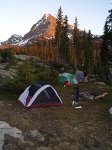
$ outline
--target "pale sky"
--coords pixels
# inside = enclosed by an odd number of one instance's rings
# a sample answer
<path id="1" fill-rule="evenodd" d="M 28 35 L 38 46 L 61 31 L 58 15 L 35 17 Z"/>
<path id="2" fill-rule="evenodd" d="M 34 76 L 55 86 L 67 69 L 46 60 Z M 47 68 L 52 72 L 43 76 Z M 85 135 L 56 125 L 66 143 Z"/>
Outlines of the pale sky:
<path id="1" fill-rule="evenodd" d="M 68 17 L 68 22 L 73 25 L 75 21 L 75 17 L 79 18 L 78 19 L 79 25 L 79 29 L 83 30 L 85 29 L 86 31 L 91 30 L 91 34 L 99 35 L 103 34 L 103 29 L 106 18 L 108 15 L 108 10 L 112 9 L 112 0 L 0 0 L 0 42 L 3 41 L 7 40 L 11 35 L 16 34 L 23 36 L 28 32 L 29 32 L 33 24 L 34 24 L 41 19 L 44 14 L 49 13 L 54 16 L 56 17 L 59 7 L 61 6 L 63 13 L 64 17 L 66 14 Z"/>

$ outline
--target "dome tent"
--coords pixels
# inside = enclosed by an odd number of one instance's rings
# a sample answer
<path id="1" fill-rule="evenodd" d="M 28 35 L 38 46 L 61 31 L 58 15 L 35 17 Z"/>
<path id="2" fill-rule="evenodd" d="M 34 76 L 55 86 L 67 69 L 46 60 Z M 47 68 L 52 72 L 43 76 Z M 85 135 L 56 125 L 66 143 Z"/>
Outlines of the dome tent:
<path id="1" fill-rule="evenodd" d="M 34 107 L 39 108 L 52 107 L 56 107 L 61 106 L 63 105 L 62 101 L 57 92 L 52 86 L 45 83 L 36 83 L 38 84 L 33 84 L 26 88 L 23 93 L 22 93 L 18 99 L 18 102 L 23 106 L 26 108 L 30 108 Z"/>
<path id="2" fill-rule="evenodd" d="M 59 74 L 59 82 L 63 84 L 67 82 L 65 81 L 68 81 L 70 85 L 73 84 L 78 84 L 77 80 L 75 79 L 74 75 L 73 75 L 69 73 L 65 73 L 67 72 Z"/>

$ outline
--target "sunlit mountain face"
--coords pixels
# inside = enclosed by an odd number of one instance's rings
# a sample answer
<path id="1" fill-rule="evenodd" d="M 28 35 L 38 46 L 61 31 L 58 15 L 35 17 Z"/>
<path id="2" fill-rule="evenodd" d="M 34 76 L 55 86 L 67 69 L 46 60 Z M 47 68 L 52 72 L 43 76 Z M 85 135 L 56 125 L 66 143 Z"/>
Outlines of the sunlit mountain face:
<path id="1" fill-rule="evenodd" d="M 26 33 L 23 37 L 19 35 L 17 35 L 15 34 L 10 37 L 7 41 L 1 42 L 1 44 L 6 45 L 6 44 L 13 45 L 19 45 L 17 46 L 21 45 L 20 46 L 28 44 L 32 44 L 32 43 L 37 41 L 39 40 L 46 39 L 50 39 L 54 38 L 55 32 L 56 22 L 56 18 L 50 14 L 44 14 L 42 18 L 33 25 L 28 33 Z M 72 35 L 71 33 L 71 29 L 72 31 L 73 27 L 74 26 L 70 25 L 69 26 L 70 31 L 68 32 L 68 36 L 70 39 Z"/>

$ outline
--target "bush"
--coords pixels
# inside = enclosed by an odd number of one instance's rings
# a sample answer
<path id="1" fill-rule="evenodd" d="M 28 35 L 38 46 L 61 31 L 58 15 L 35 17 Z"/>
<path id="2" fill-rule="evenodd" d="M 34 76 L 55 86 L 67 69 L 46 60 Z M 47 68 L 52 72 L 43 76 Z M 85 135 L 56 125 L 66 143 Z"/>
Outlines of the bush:
<path id="1" fill-rule="evenodd" d="M 47 68 L 42 68 L 40 67 L 36 68 L 28 61 L 30 60 L 27 60 L 23 62 L 24 63 L 18 66 L 16 71 L 17 71 L 15 76 L 13 78 L 5 77 L 6 78 L 0 77 L 0 89 L 3 90 L 13 91 L 13 93 L 20 94 L 25 88 L 34 83 L 41 82 L 45 82 L 49 84 L 55 85 L 59 83 L 58 80 L 58 71 L 49 69 Z"/>
<path id="2" fill-rule="evenodd" d="M 58 84 L 58 72 L 55 70 L 47 70 L 38 74 L 38 79 L 40 82 L 44 82 L 55 85 Z"/>
<path id="3" fill-rule="evenodd" d="M 59 71 L 61 68 L 65 67 L 65 65 L 64 64 L 60 64 L 54 61 L 50 62 L 49 61 L 49 65 L 51 66 L 51 69 L 55 69 Z"/>
<path id="4" fill-rule="evenodd" d="M 11 48 L 6 48 L 2 50 L 0 50 L 1 61 L 5 63 L 8 62 L 13 63 L 14 59 L 13 53 Z"/>

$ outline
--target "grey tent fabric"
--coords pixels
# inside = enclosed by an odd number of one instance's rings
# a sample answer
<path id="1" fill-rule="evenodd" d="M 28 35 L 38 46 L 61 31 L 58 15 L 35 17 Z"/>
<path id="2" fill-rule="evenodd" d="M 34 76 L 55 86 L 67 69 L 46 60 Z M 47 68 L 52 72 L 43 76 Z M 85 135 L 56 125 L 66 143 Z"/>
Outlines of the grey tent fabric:
<path id="1" fill-rule="evenodd" d="M 84 75 L 83 71 L 78 71 L 80 70 L 76 71 L 75 76 L 76 80 L 79 82 L 80 82 L 84 79 Z"/>

